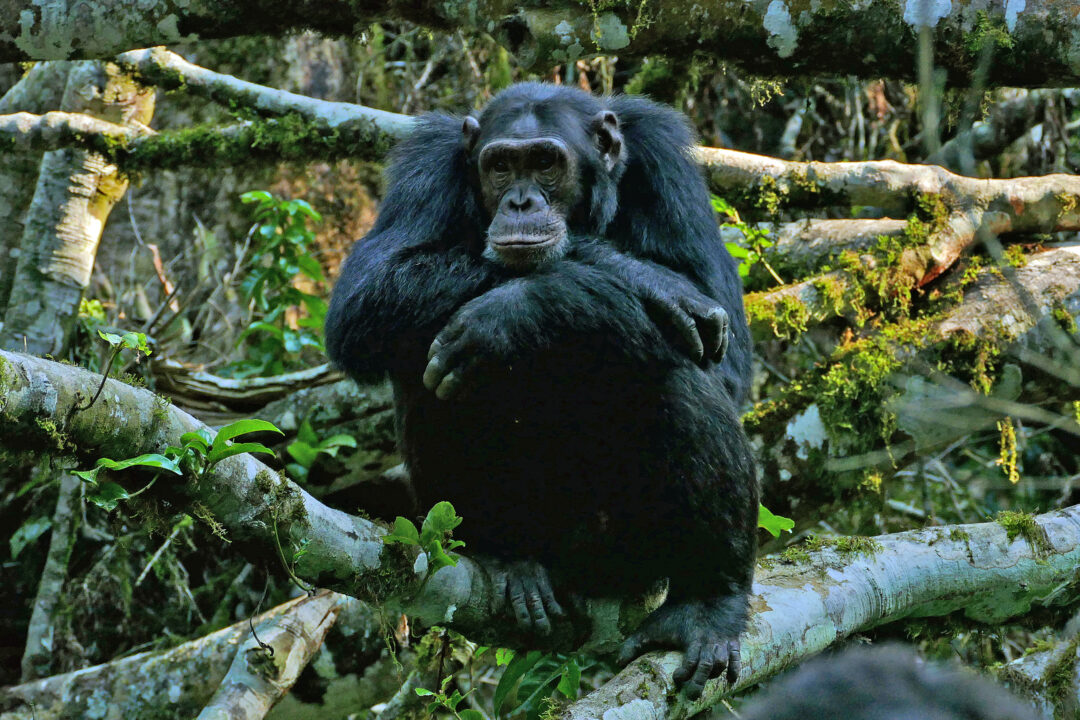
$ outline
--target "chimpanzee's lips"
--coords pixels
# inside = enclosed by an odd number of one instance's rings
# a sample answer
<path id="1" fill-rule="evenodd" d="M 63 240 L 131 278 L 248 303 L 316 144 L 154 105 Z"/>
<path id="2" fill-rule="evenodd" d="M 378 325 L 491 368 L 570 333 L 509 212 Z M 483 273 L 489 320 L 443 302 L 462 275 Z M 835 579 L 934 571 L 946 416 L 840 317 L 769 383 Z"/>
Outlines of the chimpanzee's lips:
<path id="1" fill-rule="evenodd" d="M 492 244 L 502 248 L 529 247 L 541 247 L 557 243 L 560 239 L 559 235 L 548 234 L 544 235 L 516 235 L 502 236 L 497 239 L 492 241 Z"/>

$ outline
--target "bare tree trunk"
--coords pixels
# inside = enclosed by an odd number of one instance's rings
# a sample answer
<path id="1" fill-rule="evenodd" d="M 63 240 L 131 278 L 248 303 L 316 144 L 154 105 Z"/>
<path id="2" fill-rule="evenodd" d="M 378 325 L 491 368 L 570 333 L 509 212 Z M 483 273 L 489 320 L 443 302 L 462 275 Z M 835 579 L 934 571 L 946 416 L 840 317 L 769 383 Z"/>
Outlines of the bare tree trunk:
<path id="1" fill-rule="evenodd" d="M 33 152 L 10 152 L 0 166 L 0 317 L 6 308 L 12 285 L 19 246 L 24 232 L 24 215 L 31 201 L 41 161 L 41 154 Z M 60 106 L 70 63 L 55 61 L 37 64 L 18 81 L 0 100 L 0 114 L 26 112 L 40 114 Z"/>
<path id="2" fill-rule="evenodd" d="M 102 230 L 112 208 L 127 188 L 127 179 L 99 153 L 66 149 L 46 153 L 25 225 L 14 280 L 0 338 L 0 347 L 58 356 L 66 349 L 84 290 L 89 284 Z M 111 63 L 85 62 L 72 67 L 61 105 L 61 109 L 124 124 L 148 124 L 154 108 L 154 91 L 143 89 Z"/>
<path id="3" fill-rule="evenodd" d="M 59 493 L 51 525 L 51 538 L 45 565 L 42 571 L 28 629 L 25 649 L 22 661 L 22 681 L 26 682 L 52 674 L 53 642 L 56 632 L 56 613 L 59 608 L 69 560 L 74 543 L 80 515 L 76 506 L 81 482 L 77 477 L 59 468 L 62 461 L 56 460 L 53 464 L 53 472 L 60 474 Z"/>

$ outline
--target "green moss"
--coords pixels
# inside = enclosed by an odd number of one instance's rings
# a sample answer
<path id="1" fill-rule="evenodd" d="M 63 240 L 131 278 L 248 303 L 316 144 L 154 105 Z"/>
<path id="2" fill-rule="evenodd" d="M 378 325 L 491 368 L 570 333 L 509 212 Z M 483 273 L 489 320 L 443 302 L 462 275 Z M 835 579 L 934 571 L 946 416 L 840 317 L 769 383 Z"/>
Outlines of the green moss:
<path id="1" fill-rule="evenodd" d="M 829 548 L 834 549 L 843 559 L 849 559 L 856 555 L 867 555 L 871 556 L 881 551 L 882 547 L 878 541 L 870 537 L 853 535 L 849 536 L 825 536 L 811 535 L 806 538 L 804 545 L 809 552 L 820 551 Z"/>
<path id="2" fill-rule="evenodd" d="M 1051 315 L 1054 320 L 1063 330 L 1069 334 L 1077 334 L 1078 328 L 1076 318 L 1071 314 L 1065 306 L 1059 303 L 1054 305 L 1051 311 Z"/>
<path id="3" fill-rule="evenodd" d="M 995 516 L 995 520 L 1006 530 L 1008 539 L 1012 541 L 1019 536 L 1024 538 L 1038 554 L 1050 550 L 1049 542 L 1043 529 L 1037 523 L 1033 514 L 1017 511 L 1001 511 Z"/>
<path id="4" fill-rule="evenodd" d="M 790 547 L 781 552 L 778 556 L 779 561 L 786 564 L 809 564 L 811 561 L 811 557 L 806 547 L 799 545 Z"/>
<path id="5" fill-rule="evenodd" d="M 950 540 L 957 541 L 970 541 L 970 534 L 966 531 L 958 527 L 950 530 L 948 537 Z"/>
<path id="6" fill-rule="evenodd" d="M 60 431 L 55 421 L 50 418 L 37 417 L 34 421 L 36 426 L 41 433 L 56 450 L 62 452 L 75 446 L 70 441 L 66 434 Z"/>
<path id="7" fill-rule="evenodd" d="M 986 10 L 979 10 L 976 15 L 976 21 L 975 25 L 965 38 L 965 44 L 968 51 L 972 56 L 979 56 L 987 46 L 999 48 L 1013 48 L 1014 42 L 1003 16 L 996 14 L 992 17 Z"/>
<path id="8" fill-rule="evenodd" d="M 1052 698 L 1056 707 L 1064 705 L 1069 698 L 1075 695 L 1073 680 L 1076 672 L 1077 660 L 1077 649 L 1080 645 L 1080 635 L 1076 635 L 1068 644 L 1068 647 L 1062 651 L 1051 667 L 1049 667 L 1044 675 L 1046 679 L 1047 695 Z M 1055 710 L 1055 719 L 1059 716 Z"/>

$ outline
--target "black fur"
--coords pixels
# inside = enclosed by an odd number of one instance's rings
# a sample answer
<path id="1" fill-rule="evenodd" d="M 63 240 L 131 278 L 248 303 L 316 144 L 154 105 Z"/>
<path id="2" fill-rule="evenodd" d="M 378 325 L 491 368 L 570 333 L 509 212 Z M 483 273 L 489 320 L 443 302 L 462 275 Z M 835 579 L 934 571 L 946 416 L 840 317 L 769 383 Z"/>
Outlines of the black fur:
<path id="1" fill-rule="evenodd" d="M 342 267 L 327 319 L 327 347 L 333 361 L 357 379 L 388 372 L 394 385 L 400 447 L 423 509 L 449 499 L 465 519 L 458 532 L 470 551 L 505 561 L 535 561 L 550 570 L 556 588 L 596 596 L 627 596 L 670 578 L 669 600 L 626 645 L 627 657 L 655 644 L 688 651 L 679 676 L 695 694 L 707 678 L 736 669 L 754 557 L 758 494 L 751 453 L 736 412 L 747 393 L 751 350 L 735 263 L 721 243 L 703 179 L 690 153 L 695 140 L 682 115 L 644 99 L 628 97 L 601 99 L 571 88 L 522 83 L 499 94 L 481 114 L 479 148 L 526 112 L 564 138 L 583 160 L 585 193 L 569 219 L 571 245 L 568 256 L 522 276 L 482 257 L 488 218 L 478 196 L 474 157 L 463 148 L 460 119 L 429 114 L 395 153 L 379 218 Z M 707 300 L 726 309 L 732 335 L 722 362 L 694 361 L 674 346 L 647 308 L 654 294 Z M 464 370 L 480 368 L 461 397 L 441 401 L 421 383 L 429 349 L 437 333 Z M 595 161 L 587 121 L 605 107 L 617 113 L 623 134 L 627 161 L 609 175 Z M 508 590 L 520 613 L 528 616 L 527 599 L 546 593 L 546 575 L 535 582 L 510 578 Z M 542 631 L 548 622 L 542 610 L 533 619 Z"/>
<path id="2" fill-rule="evenodd" d="M 1036 720 L 1032 709 L 986 678 L 950 667 L 922 663 L 911 650 L 900 646 L 885 646 L 877 648 L 856 648 L 839 654 L 815 659 L 779 680 L 739 711 L 744 720 Z"/>

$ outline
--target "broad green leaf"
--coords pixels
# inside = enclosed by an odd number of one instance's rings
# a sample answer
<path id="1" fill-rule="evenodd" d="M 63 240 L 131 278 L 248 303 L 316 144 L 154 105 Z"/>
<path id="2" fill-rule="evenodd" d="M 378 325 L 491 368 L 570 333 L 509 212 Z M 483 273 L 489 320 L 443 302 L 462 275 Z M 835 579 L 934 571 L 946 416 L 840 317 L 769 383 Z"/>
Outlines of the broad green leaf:
<path id="1" fill-rule="evenodd" d="M 313 447 L 319 444 L 318 436 L 308 420 L 304 420 L 298 430 L 297 435 L 297 439 Z"/>
<path id="2" fill-rule="evenodd" d="M 414 524 L 406 518 L 398 516 L 395 520 L 393 530 L 388 534 L 383 537 L 383 543 L 390 544 L 396 542 L 400 542 L 406 544 L 419 545 L 419 534 Z"/>
<path id="3" fill-rule="evenodd" d="M 483 714 L 477 710 L 473 709 L 464 709 L 458 712 L 459 717 L 463 720 L 484 720 Z"/>
<path id="4" fill-rule="evenodd" d="M 269 202 L 273 201 L 273 197 L 268 191 L 250 191 L 243 193 L 240 197 L 241 201 L 245 203 L 258 202 Z"/>
<path id="5" fill-rule="evenodd" d="M 320 451 L 305 442 L 298 440 L 287 446 L 286 451 L 297 463 L 306 468 L 311 468 Z"/>
<path id="6" fill-rule="evenodd" d="M 340 447 L 357 448 L 357 443 L 353 436 L 345 434 L 337 434 L 318 443 L 318 448 L 326 453 L 331 450 L 335 450 Z"/>
<path id="7" fill-rule="evenodd" d="M 417 695 L 422 697 L 427 696 L 434 696 L 435 694 L 434 692 L 428 689 L 424 688 L 415 688 L 414 691 Z"/>
<path id="8" fill-rule="evenodd" d="M 725 245 L 729 253 L 735 258 L 747 258 L 749 255 L 749 250 L 734 242 L 727 242 Z"/>
<path id="9" fill-rule="evenodd" d="M 429 559 L 429 571 L 434 572 L 444 567 L 453 567 L 457 565 L 457 560 L 446 553 L 438 540 L 434 540 L 430 547 L 425 546 Z"/>
<path id="10" fill-rule="evenodd" d="M 513 649 L 507 648 L 496 648 L 496 664 L 500 667 L 506 665 L 513 660 L 516 653 Z"/>
<path id="11" fill-rule="evenodd" d="M 209 448 L 212 441 L 212 437 L 209 431 L 203 427 L 196 430 L 182 434 L 180 438 L 181 443 L 195 447 L 201 450 L 204 454 Z"/>
<path id="12" fill-rule="evenodd" d="M 493 706 L 494 712 L 499 713 L 508 695 L 516 686 L 519 680 L 543 658 L 543 653 L 539 651 L 530 651 L 524 655 L 517 655 L 511 660 L 499 681 L 494 694 Z"/>
<path id="13" fill-rule="evenodd" d="M 298 260 L 298 265 L 301 272 L 313 281 L 320 282 L 324 281 L 324 275 L 320 264 L 313 256 L 301 256 Z"/>
<path id="14" fill-rule="evenodd" d="M 273 432 L 279 435 L 285 434 L 273 424 L 267 421 L 258 419 L 244 419 L 229 424 L 219 429 L 213 441 L 213 449 L 224 447 L 226 442 L 236 437 L 256 432 Z"/>
<path id="15" fill-rule="evenodd" d="M 98 335 L 109 344 L 114 347 L 118 346 L 122 344 L 122 339 L 119 335 L 98 330 Z"/>
<path id="16" fill-rule="evenodd" d="M 32 543 L 51 528 L 51 520 L 47 517 L 39 517 L 29 519 L 13 533 L 9 540 L 11 552 L 11 558 L 15 559 L 26 546 Z"/>
<path id="17" fill-rule="evenodd" d="M 758 526 L 765 529 L 774 537 L 778 537 L 782 531 L 786 531 L 791 532 L 795 524 L 794 520 L 784 517 L 775 515 L 764 506 L 759 503 L 759 511 Z"/>
<path id="18" fill-rule="evenodd" d="M 577 663 L 574 659 L 570 659 L 566 663 L 557 687 L 558 691 L 562 693 L 566 698 L 573 700 L 577 698 L 580 683 L 581 671 Z"/>
<path id="19" fill-rule="evenodd" d="M 225 447 L 212 450 L 207 456 L 207 461 L 211 464 L 215 464 L 229 457 L 245 453 L 261 453 L 271 455 L 275 455 L 274 451 L 260 443 L 250 442 L 244 443 L 234 443 Z"/>
<path id="20" fill-rule="evenodd" d="M 94 504 L 109 512 L 115 509 L 117 505 L 120 501 L 128 498 L 129 494 L 123 487 L 112 481 L 106 481 L 97 486 L 95 491 L 87 495 L 87 499 Z"/>
<path id="21" fill-rule="evenodd" d="M 109 470 L 118 471 L 138 466 L 164 470 L 178 475 L 182 474 L 177 459 L 168 457 L 162 454 L 150 453 L 119 461 L 106 458 L 99 459 L 96 464 L 97 468 L 104 468 Z"/>
<path id="22" fill-rule="evenodd" d="M 445 533 L 450 532 L 462 522 L 462 518 L 458 517 L 452 504 L 446 501 L 441 501 L 430 509 L 422 525 L 421 542 L 426 545 L 428 541 L 440 538 Z"/>

